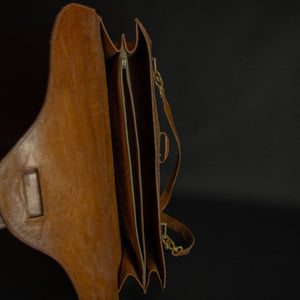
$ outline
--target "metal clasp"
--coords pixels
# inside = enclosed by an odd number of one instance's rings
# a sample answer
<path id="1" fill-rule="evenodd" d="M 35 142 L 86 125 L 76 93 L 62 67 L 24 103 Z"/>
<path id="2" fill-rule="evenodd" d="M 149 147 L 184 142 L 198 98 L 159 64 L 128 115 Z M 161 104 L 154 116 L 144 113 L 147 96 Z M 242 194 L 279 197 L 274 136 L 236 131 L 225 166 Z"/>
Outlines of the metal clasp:
<path id="1" fill-rule="evenodd" d="M 162 241 L 164 245 L 166 250 L 170 250 L 172 255 L 175 256 L 178 252 L 183 250 L 183 247 L 181 246 L 176 246 L 174 241 L 167 235 L 167 223 L 161 223 L 161 224 L 163 228 Z"/>
<path id="2" fill-rule="evenodd" d="M 164 87 L 164 85 L 162 77 L 160 73 L 157 68 L 157 62 L 155 57 L 152 58 L 153 64 L 153 72 L 154 82 L 157 87 L 158 87 L 159 91 L 161 97 L 163 97 Z"/>

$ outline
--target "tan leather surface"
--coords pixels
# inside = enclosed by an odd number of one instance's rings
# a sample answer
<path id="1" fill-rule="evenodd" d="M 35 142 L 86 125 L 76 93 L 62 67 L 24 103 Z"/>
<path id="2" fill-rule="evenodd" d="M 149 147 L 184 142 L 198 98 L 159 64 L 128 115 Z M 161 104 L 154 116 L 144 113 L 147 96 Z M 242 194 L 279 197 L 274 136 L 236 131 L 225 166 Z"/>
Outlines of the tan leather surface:
<path id="1" fill-rule="evenodd" d="M 69 4 L 63 8 L 57 17 L 52 34 L 48 88 L 44 105 L 36 120 L 20 140 L 0 163 L 0 228 L 7 226 L 8 230 L 26 244 L 51 256 L 63 266 L 72 281 L 80 299 L 118 299 L 118 293 L 128 275 L 134 276 L 145 292 L 152 272 L 156 272 L 164 288 L 166 280 L 166 271 L 161 236 L 161 221 L 170 222 L 170 227 L 182 234 L 190 247 L 180 255 L 187 254 L 194 242 L 191 232 L 184 225 L 162 213 L 170 198 L 180 164 L 180 147 L 178 161 L 161 198 L 160 193 L 160 170 L 161 156 L 160 151 L 161 135 L 165 135 L 165 159 L 169 153 L 168 139 L 164 133 L 160 133 L 153 77 L 151 42 L 146 31 L 140 22 L 136 19 L 136 42 L 127 42 L 123 34 L 119 43 L 112 42 L 100 17 L 95 10 L 79 4 Z M 168 103 L 164 97 L 164 107 L 179 146 L 179 140 Z"/>

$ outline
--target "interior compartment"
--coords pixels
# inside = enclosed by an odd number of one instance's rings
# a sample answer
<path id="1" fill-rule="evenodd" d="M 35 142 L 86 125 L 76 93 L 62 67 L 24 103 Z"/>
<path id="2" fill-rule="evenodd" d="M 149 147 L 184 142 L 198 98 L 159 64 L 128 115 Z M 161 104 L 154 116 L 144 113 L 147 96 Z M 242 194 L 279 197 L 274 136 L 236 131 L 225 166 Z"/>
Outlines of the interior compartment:
<path id="1" fill-rule="evenodd" d="M 129 58 L 130 73 L 136 116 L 136 121 L 138 130 L 141 166 L 143 197 L 145 232 L 145 237 L 147 253 L 147 273 L 158 269 L 161 279 L 163 279 L 165 273 L 163 256 L 161 243 L 159 214 L 160 216 L 159 200 L 157 197 L 156 176 L 157 176 L 155 168 L 156 161 L 156 152 L 154 140 L 155 136 L 153 120 L 153 111 L 151 95 L 151 86 L 149 53 L 145 39 L 141 30 L 139 33 L 139 43 L 137 49 Z"/>
<path id="2" fill-rule="evenodd" d="M 121 82 L 123 82 L 123 86 L 125 110 L 126 119 L 127 123 L 128 135 L 128 139 L 130 151 L 130 160 L 132 168 L 132 176 L 134 192 L 134 199 L 136 210 L 136 215 L 138 236 L 141 247 L 142 254 L 145 265 L 146 256 L 144 231 L 143 204 L 142 178 L 141 171 L 141 164 L 140 155 L 139 140 L 137 128 L 136 116 L 134 102 L 131 87 L 129 71 L 129 66 L 122 70 Z M 145 274 L 142 275 L 145 277 Z M 122 51 L 121 54 L 122 57 Z"/>
<path id="3" fill-rule="evenodd" d="M 138 44 L 135 49 L 135 43 L 127 43 L 128 54 L 126 52 L 127 68 L 122 68 L 122 54 L 122 42 L 124 47 L 125 39 L 118 43 L 112 43 L 105 29 L 102 31 L 105 49 L 106 67 L 110 114 L 112 138 L 114 156 L 116 188 L 119 211 L 119 219 L 123 251 L 123 257 L 120 269 L 119 287 L 129 274 L 137 278 L 142 287 L 145 287 L 150 272 L 157 271 L 163 283 L 165 276 L 165 268 L 163 252 L 161 242 L 160 217 L 160 211 L 158 193 L 156 183 L 157 174 L 156 173 L 157 155 L 155 147 L 155 136 L 153 120 L 153 102 L 151 88 L 151 81 L 149 53 L 143 32 L 138 27 Z"/>
<path id="4" fill-rule="evenodd" d="M 142 281 L 145 276 L 145 271 L 143 239 L 142 220 L 142 203 L 140 187 L 137 181 L 139 177 L 138 172 L 139 168 L 137 160 L 137 143 L 133 128 L 134 128 L 132 112 L 132 108 L 130 104 L 130 99 L 123 72 L 120 54 L 118 54 L 106 61 L 106 66 L 108 90 L 111 128 L 113 149 L 115 174 L 116 190 L 118 204 L 120 229 L 123 249 L 123 257 L 121 267 L 129 264 L 134 265 L 132 269 L 136 276 Z"/>

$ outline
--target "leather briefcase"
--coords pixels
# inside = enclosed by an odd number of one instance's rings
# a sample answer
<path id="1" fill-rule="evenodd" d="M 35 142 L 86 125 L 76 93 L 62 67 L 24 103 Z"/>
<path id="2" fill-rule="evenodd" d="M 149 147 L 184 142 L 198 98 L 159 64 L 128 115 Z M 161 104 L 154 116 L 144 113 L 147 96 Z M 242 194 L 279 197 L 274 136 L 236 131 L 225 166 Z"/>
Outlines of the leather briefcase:
<path id="1" fill-rule="evenodd" d="M 156 272 L 164 288 L 166 275 L 163 245 L 176 256 L 187 254 L 194 243 L 194 237 L 187 227 L 163 212 L 170 198 L 180 165 L 180 145 L 169 105 L 166 99 L 162 80 L 151 53 L 151 42 L 147 33 L 140 21 L 136 19 L 136 42 L 127 42 L 123 34 L 118 44 L 112 42 L 99 15 L 89 7 L 73 3 L 64 7 L 57 17 L 51 37 L 50 68 L 48 86 L 44 104 L 36 120 L 23 136 L 0 163 L 0 223 L 2 228 L 6 227 L 17 238 L 26 244 L 48 255 L 61 264 L 70 278 L 80 299 L 118 299 L 118 294 L 127 276 L 132 275 L 146 292 L 151 272 Z M 164 162 L 168 153 L 168 139 L 166 133 L 160 132 L 155 94 L 155 83 L 158 87 L 165 113 L 178 145 L 178 160 L 162 194 L 160 194 L 160 164 Z M 186 243 L 185 248 L 176 246 L 167 233 L 167 226 L 181 234 Z M 163 137 L 165 148 L 164 155 L 160 156 L 160 143 Z"/>

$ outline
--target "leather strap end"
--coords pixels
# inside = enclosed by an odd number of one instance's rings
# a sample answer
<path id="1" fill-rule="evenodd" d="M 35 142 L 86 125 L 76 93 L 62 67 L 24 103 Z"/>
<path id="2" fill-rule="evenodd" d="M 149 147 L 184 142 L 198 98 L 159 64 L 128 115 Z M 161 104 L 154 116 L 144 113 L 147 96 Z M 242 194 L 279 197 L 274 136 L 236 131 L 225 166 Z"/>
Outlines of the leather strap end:
<path id="1" fill-rule="evenodd" d="M 167 226 L 171 229 L 178 233 L 185 241 L 186 245 L 184 249 L 180 250 L 176 253 L 173 255 L 177 257 L 180 256 L 188 255 L 195 242 L 195 239 L 193 234 L 188 227 L 179 221 L 175 219 L 164 213 L 163 214 L 162 212 L 161 217 L 162 222 L 167 223 Z"/>

